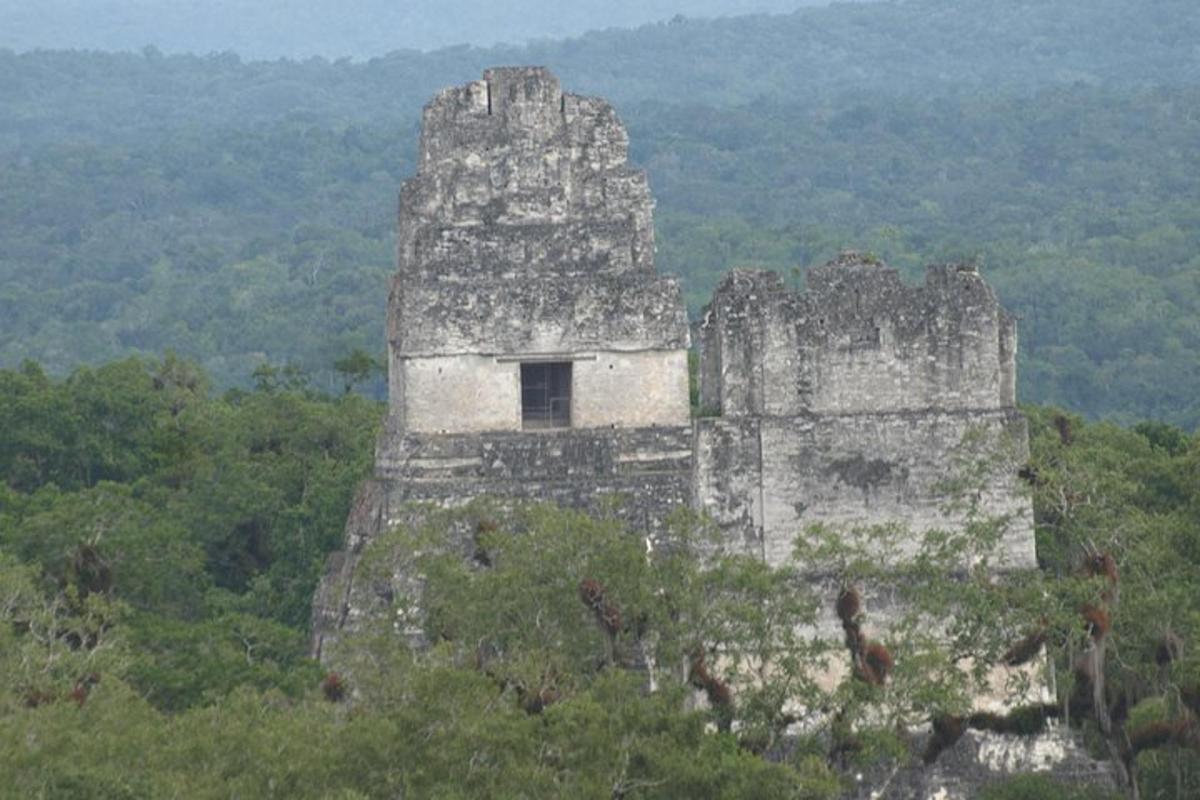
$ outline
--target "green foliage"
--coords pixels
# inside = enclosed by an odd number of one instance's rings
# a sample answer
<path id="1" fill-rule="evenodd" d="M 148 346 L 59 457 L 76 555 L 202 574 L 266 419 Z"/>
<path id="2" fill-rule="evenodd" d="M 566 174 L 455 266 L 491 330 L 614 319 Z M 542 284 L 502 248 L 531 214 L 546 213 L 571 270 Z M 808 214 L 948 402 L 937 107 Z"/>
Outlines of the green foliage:
<path id="1" fill-rule="evenodd" d="M 768 565 L 759 557 L 728 549 L 705 523 L 682 514 L 653 556 L 618 521 L 545 507 L 506 509 L 480 502 L 448 513 L 425 508 L 418 527 L 402 526 L 373 541 L 363 553 L 358 581 L 391 586 L 395 594 L 372 613 L 375 627 L 339 637 L 337 660 L 346 664 L 362 696 L 374 706 L 404 705 L 395 699 L 396 631 L 420 632 L 435 648 L 427 660 L 480 670 L 505 698 L 548 719 L 596 691 L 617 665 L 636 668 L 661 697 L 698 697 L 712 726 L 727 732 L 736 718 L 736 740 L 746 752 L 777 755 L 789 751 L 789 729 L 798 724 L 836 753 L 843 739 L 854 763 L 907 762 L 911 743 L 896 733 L 940 713 L 964 713 L 990 685 L 1014 634 L 1039 616 L 1063 627 L 1078 625 L 1073 611 L 1053 616 L 1044 609 L 1048 587 L 1038 574 L 995 582 L 1007 521 L 973 521 L 958 532 L 929 532 L 918 553 L 911 552 L 912 534 L 898 525 L 854 531 L 814 528 L 797 542 L 796 562 L 826 579 L 816 584 L 793 567 Z M 899 598 L 900 606 L 888 612 L 886 645 L 896 669 L 874 683 L 850 666 L 845 644 L 812 635 L 823 605 L 833 605 L 839 586 L 869 585 Z M 1013 719 L 1019 732 L 1041 730 L 1040 708 Z M 1027 693 L 1032 675 L 1020 675 L 1008 690 Z M 393 583 L 395 574 L 421 577 Z"/>
<path id="2" fill-rule="evenodd" d="M 669 547 L 630 536 L 616 519 L 537 507 L 505 508 L 482 502 L 453 512 L 427 513 L 425 527 L 397 529 L 364 552 L 364 577 L 391 577 L 397 552 L 423 580 L 395 596 L 397 616 L 346 638 L 348 702 L 329 702 L 319 689 L 324 670 L 305 658 L 309 603 L 326 553 L 338 547 L 352 489 L 365 473 L 380 406 L 351 394 L 336 399 L 277 386 L 212 396 L 196 366 L 171 356 L 160 362 L 124 361 L 53 380 L 33 363 L 0 374 L 9 424 L 0 438 L 0 669 L 1 773 L 4 796 L 185 797 L 610 796 L 615 785 L 629 797 L 834 797 L 841 790 L 831 760 L 859 768 L 907 761 L 911 744 L 896 730 L 937 713 L 964 713 L 1012 642 L 1042 626 L 1064 693 L 1071 693 L 1070 654 L 1084 647 L 1080 605 L 1105 601 L 1106 581 L 1079 573 L 1082 557 L 1091 547 L 1116 554 L 1121 580 L 1109 639 L 1120 656 L 1105 663 L 1109 687 L 1130 693 L 1129 730 L 1182 715 L 1184 691 L 1200 685 L 1197 516 L 1200 511 L 1200 447 L 1195 436 L 1159 422 L 1126 429 L 1047 408 L 1030 408 L 1031 452 L 1025 471 L 1033 493 L 1042 571 L 994 582 L 1008 520 L 978 518 L 975 501 L 991 469 L 1017 470 L 1016 456 L 969 436 L 954 461 L 947 506 L 969 521 L 955 532 L 930 532 L 913 558 L 910 534 L 895 525 L 863 530 L 810 529 L 796 542 L 799 560 L 829 577 L 820 587 L 786 569 L 723 550 L 704 522 L 682 514 L 673 524 Z M 881 687 L 854 677 L 844 643 L 815 641 L 804 634 L 843 586 L 886 584 L 904 601 L 886 636 L 895 667 Z M 1138 753 L 1135 766 L 1144 797 L 1186 796 L 1200 782 L 1200 764 L 1187 748 L 1169 744 Z M 1022 778 L 988 790 L 995 797 L 1048 797 L 1045 781 Z M 579 594 L 583 581 L 596 580 L 620 622 L 609 626 Z M 410 653 L 395 625 L 423 624 L 433 648 Z M 728 688 L 731 704 L 698 687 L 698 655 L 709 678 Z M 1158 653 L 1166 633 L 1185 643 L 1180 656 L 1162 665 Z M 1043 719 L 1028 708 L 1009 723 L 1035 731 Z M 812 738 L 796 743 L 786 732 L 799 721 Z"/>
<path id="3" fill-rule="evenodd" d="M 132 358 L 93 369 L 80 368 L 65 381 L 50 380 L 39 365 L 26 361 L 19 369 L 0 371 L 0 471 L 13 488 L 27 490 L 52 483 L 66 490 L 108 481 L 130 481 L 155 468 L 154 458 L 172 449 L 174 430 L 169 418 L 188 404 L 187 394 L 201 389 L 199 385 L 168 384 L 170 372 L 179 362 L 169 357 L 158 366 Z"/>
<path id="4" fill-rule="evenodd" d="M 1030 476 L 1032 480 L 1040 559 L 1047 574 L 1062 576 L 1051 585 L 1059 597 L 1057 607 L 1068 615 L 1086 603 L 1106 605 L 1113 622 L 1105 646 L 1117 656 L 1105 659 L 1103 673 L 1110 704 L 1117 708 L 1117 698 L 1130 709 L 1128 721 L 1116 723 L 1117 736 L 1133 735 L 1150 724 L 1186 717 L 1180 694 L 1200 690 L 1200 664 L 1194 645 L 1200 638 L 1200 614 L 1195 587 L 1200 579 L 1200 480 L 1200 439 L 1163 423 L 1142 423 L 1129 430 L 1105 423 L 1086 424 L 1076 416 L 1053 408 L 1028 408 L 1031 424 Z M 1139 752 L 1130 765 L 1145 797 L 1169 798 L 1190 796 L 1200 790 L 1200 756 L 1186 748 L 1168 744 Z M 1104 579 L 1084 579 L 1079 575 L 1088 552 L 1111 553 L 1120 572 L 1115 592 Z M 1063 649 L 1059 656 L 1067 695 L 1076 680 L 1068 657 L 1084 648 L 1079 622 L 1053 636 Z"/>
<path id="5" fill-rule="evenodd" d="M 83 706 L 57 704 L 17 712 L 6 718 L 6 736 L 0 739 L 0 765 L 8 779 L 1 791 L 12 797 L 329 797 L 501 797 L 558 798 L 564 796 L 609 797 L 616 786 L 632 798 L 831 798 L 837 786 L 815 769 L 812 779 L 739 750 L 729 737 L 705 733 L 701 719 L 681 713 L 667 698 L 643 696 L 629 676 L 611 673 L 589 694 L 538 719 L 502 702 L 484 677 L 468 671 L 428 667 L 409 677 L 411 702 L 387 715 L 366 711 L 350 714 L 314 698 L 286 704 L 279 695 L 240 690 L 219 705 L 165 717 L 119 683 L 99 685 Z M 119 736 L 97 735 L 97 731 L 121 731 Z"/>
<path id="6" fill-rule="evenodd" d="M 0 549 L 0 673 L 6 678 L 0 691 L 0 717 L 14 713 L 15 709 L 66 701 L 73 689 L 90 676 L 119 673 L 128 662 L 129 655 L 123 631 L 120 626 L 125 611 L 120 604 L 98 594 L 82 597 L 73 590 L 48 595 L 40 589 L 38 570 L 19 563 Z"/>
<path id="7" fill-rule="evenodd" d="M 1089 547 L 1114 554 L 1120 569 L 1121 595 L 1115 627 L 1129 626 L 1119 636 L 1131 638 L 1122 648 L 1124 659 L 1144 662 L 1140 669 L 1148 673 L 1156 641 L 1169 631 L 1190 642 L 1200 635 L 1199 620 L 1191 587 L 1200 579 L 1200 547 L 1195 524 L 1200 507 L 1200 484 L 1196 480 L 1200 457 L 1196 437 L 1165 426 L 1138 426 L 1130 431 L 1107 423 L 1085 424 L 1079 418 L 1055 409 L 1029 409 L 1039 556 L 1048 572 L 1064 576 L 1077 572 Z"/>
<path id="8" fill-rule="evenodd" d="M 344 379 L 344 392 L 348 395 L 356 385 L 369 379 L 376 371 L 386 371 L 386 368 L 364 351 L 356 348 L 351 354 L 334 362 L 334 368 Z"/>
<path id="9" fill-rule="evenodd" d="M 547 713 L 547 741 L 574 743 L 563 762 L 564 772 L 582 777 L 568 784 L 578 796 L 600 797 L 616 791 L 623 796 L 666 798 L 818 798 L 835 796 L 839 786 L 826 767 L 809 764 L 808 769 L 793 770 L 768 763 L 739 748 L 731 735 L 706 733 L 701 716 L 677 713 L 677 696 L 669 692 L 645 697 L 636 676 L 607 673 L 597 683 L 588 697 L 553 708 Z M 611 730 L 622 731 L 622 737 L 612 737 Z"/>
<path id="10" fill-rule="evenodd" d="M 781 674 L 764 686 L 764 671 L 793 664 L 801 655 L 822 650 L 799 639 L 796 626 L 815 617 L 815 600 L 788 570 L 772 570 L 757 559 L 724 553 L 714 547 L 713 530 L 682 516 L 669 537 L 672 546 L 648 559 L 645 544 L 617 521 L 535 505 L 501 514 L 486 503 L 448 514 L 431 514 L 417 531 L 400 528 L 373 541 L 362 562 L 366 580 L 386 579 L 396 567 L 397 554 L 409 554 L 398 567 L 425 577 L 412 595 L 396 597 L 397 613 L 422 608 L 421 625 L 434 642 L 444 643 L 461 663 L 482 663 L 491 674 L 527 694 L 547 687 L 564 694 L 586 686 L 613 663 L 645 663 L 650 681 L 671 683 L 685 679 L 674 669 L 705 648 L 721 655 L 720 675 L 759 705 L 766 716 L 755 724 L 779 724 L 781 700 L 795 696 L 801 676 Z M 615 624 L 607 631 L 596 609 L 581 597 L 584 582 L 594 581 L 603 597 L 598 606 L 616 611 Z M 472 558 L 463 558 L 463 549 L 446 530 L 480 530 L 468 539 Z"/>
<path id="11" fill-rule="evenodd" d="M 82 595 L 104 591 L 137 608 L 151 608 L 184 617 L 197 613 L 206 581 L 203 550 L 187 534 L 185 526 L 150 503 L 137 499 L 129 485 L 105 482 L 92 487 L 66 493 L 51 485 L 30 496 L 19 523 L 9 531 L 0 531 L 0 547 L 5 547 L 28 563 L 38 564 L 45 576 L 59 586 L 69 586 Z"/>
<path id="12" fill-rule="evenodd" d="M 294 695 L 316 680 L 301 663 L 311 600 L 326 555 L 338 547 L 352 491 L 366 470 L 379 407 L 355 395 L 334 400 L 280 388 L 217 398 L 207 394 L 205 376 L 194 366 L 170 355 L 160 362 L 128 360 L 52 380 L 31 362 L 16 371 L 0 371 L 1 411 L 9 424 L 0 427 L 0 551 L 26 564 L 25 582 L 55 610 L 51 614 L 97 615 L 93 604 L 114 604 L 134 612 L 119 626 L 123 639 L 134 642 L 140 658 L 123 674 L 160 707 L 178 709 L 213 700 L 239 686 L 274 687 Z M 47 632 L 45 647 L 59 640 Z"/>
<path id="13" fill-rule="evenodd" d="M 296 698 L 318 684 L 322 676 L 319 667 L 306 659 L 307 643 L 303 632 L 272 620 L 244 613 L 228 612 L 196 622 L 181 621 L 164 615 L 150 614 L 134 617 L 129 624 L 130 646 L 136 650 L 137 658 L 125 672 L 125 678 L 144 698 L 160 709 L 175 711 L 217 702 L 239 687 L 248 686 L 264 691 L 271 689 Z"/>

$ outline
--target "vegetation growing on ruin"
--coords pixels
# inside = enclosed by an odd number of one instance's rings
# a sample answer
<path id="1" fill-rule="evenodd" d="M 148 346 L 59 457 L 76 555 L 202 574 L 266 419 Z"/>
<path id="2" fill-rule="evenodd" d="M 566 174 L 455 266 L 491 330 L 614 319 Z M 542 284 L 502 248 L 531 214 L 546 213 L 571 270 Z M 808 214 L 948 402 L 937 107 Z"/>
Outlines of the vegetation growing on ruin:
<path id="1" fill-rule="evenodd" d="M 1041 570 L 1022 581 L 1001 585 L 954 577 L 946 565 L 996 538 L 992 522 L 936 540 L 902 577 L 914 609 L 884 640 L 872 634 L 872 607 L 842 595 L 883 578 L 873 553 L 900 532 L 873 530 L 859 549 L 815 529 L 802 539 L 804 563 L 824 563 L 834 580 L 826 593 L 752 559 L 714 557 L 701 524 L 677 529 L 717 569 L 706 572 L 683 546 L 647 561 L 643 541 L 626 536 L 615 521 L 535 508 L 514 520 L 473 508 L 474 559 L 427 545 L 414 550 L 430 580 L 429 652 L 408 655 L 392 631 L 360 633 L 361 661 L 335 676 L 306 659 L 308 607 L 325 555 L 338 546 L 353 487 L 363 475 L 382 406 L 352 394 L 332 396 L 264 381 L 257 390 L 216 393 L 196 365 L 169 357 L 160 361 L 123 361 L 53 379 L 32 363 L 0 374 L 0 665 L 7 681 L 0 689 L 0 773 L 18 778 L 3 789 L 13 796 L 227 796 L 232 787 L 247 795 L 372 797 L 452 791 L 474 797 L 520 785 L 531 796 L 592 795 L 622 780 L 630 797 L 830 797 L 838 790 L 837 766 L 937 760 L 925 744 L 896 737 L 894 722 L 937 719 L 945 737 L 964 727 L 1015 732 L 1039 729 L 1047 716 L 1072 719 L 1106 756 L 1106 740 L 1136 773 L 1145 797 L 1185 796 L 1200 785 L 1200 759 L 1194 749 L 1200 608 L 1197 604 L 1200 438 L 1159 422 L 1123 428 L 1046 408 L 1031 408 L 1033 458 L 1023 473 L 1034 494 Z M 965 713 L 981 676 L 948 656 L 932 632 L 951 605 L 961 610 L 947 634 L 979 664 L 1021 661 L 1025 638 L 1035 633 L 1057 663 L 1060 697 L 1051 706 L 1004 718 Z M 857 644 L 807 642 L 790 625 L 836 606 Z M 796 743 L 781 737 L 798 701 L 841 712 Z M 1103 657 L 1104 724 L 1079 659 L 1102 638 Z M 840 664 L 846 678 L 832 692 L 807 678 L 805 670 L 824 662 Z M 996 797 L 1048 796 L 1026 780 Z M 769 663 L 773 679 L 756 683 L 753 665 Z M 642 692 L 651 663 L 659 692 Z M 382 673 L 360 662 L 374 659 L 396 664 Z M 419 542 L 436 531 L 396 531 Z"/>

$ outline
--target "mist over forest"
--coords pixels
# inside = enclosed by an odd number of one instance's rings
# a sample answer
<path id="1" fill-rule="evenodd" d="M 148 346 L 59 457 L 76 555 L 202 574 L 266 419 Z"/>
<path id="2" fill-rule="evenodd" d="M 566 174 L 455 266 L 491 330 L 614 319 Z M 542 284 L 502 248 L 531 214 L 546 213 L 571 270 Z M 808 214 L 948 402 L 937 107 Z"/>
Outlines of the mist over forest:
<path id="1" fill-rule="evenodd" d="M 95 0 L 3 0 L 0 4 L 0 47 L 20 51 L 38 48 L 137 51 L 148 45 L 170 53 L 234 52 L 247 58 L 372 57 L 403 49 L 428 50 L 455 45 L 487 46 L 499 43 L 522 43 L 532 39 L 576 36 L 592 30 L 629 27 L 679 18 L 790 12 L 800 7 L 829 4 L 830 0 L 571 0 L 346 0 L 337 3 L 326 0 Z"/>

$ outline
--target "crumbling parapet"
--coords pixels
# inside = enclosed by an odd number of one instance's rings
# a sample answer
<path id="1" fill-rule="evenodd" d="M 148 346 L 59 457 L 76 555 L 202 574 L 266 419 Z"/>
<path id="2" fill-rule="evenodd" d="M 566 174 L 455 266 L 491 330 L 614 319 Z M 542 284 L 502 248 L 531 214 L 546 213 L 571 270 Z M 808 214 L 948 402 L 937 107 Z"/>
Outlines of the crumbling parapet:
<path id="1" fill-rule="evenodd" d="M 1015 323 L 974 267 L 959 265 L 930 266 L 923 286 L 905 286 L 896 270 L 860 255 L 847 254 L 808 273 L 806 292 L 787 291 L 778 273 L 733 269 L 720 284 L 701 321 L 702 371 L 702 405 L 726 415 L 783 416 L 801 414 L 893 413 L 930 410 L 967 411 L 1010 409 L 1015 406 Z"/>
<path id="2" fill-rule="evenodd" d="M 959 528 L 965 521 L 954 511 L 946 489 L 962 459 L 961 448 L 969 438 L 991 441 L 993 461 L 975 513 L 1007 519 L 1004 568 L 1035 567 L 1031 501 L 1018 484 L 1017 471 L 1027 458 L 1027 428 L 1014 403 L 1016 324 L 974 268 L 960 265 L 930 266 L 923 286 L 907 286 L 896 271 L 874 259 L 849 253 L 809 272 L 806 292 L 788 290 L 778 273 L 735 269 L 722 280 L 701 320 L 701 404 L 710 415 L 697 421 L 697 461 L 694 476 L 695 503 L 727 530 L 730 540 L 747 542 L 773 564 L 790 560 L 793 538 L 813 523 L 852 528 L 899 521 L 917 534 L 925 530 Z"/>
<path id="3" fill-rule="evenodd" d="M 522 362 L 570 364 L 573 393 L 562 393 L 563 413 L 578 427 L 687 426 L 689 417 L 686 357 L 690 336 L 678 281 L 655 274 L 652 201 L 644 174 L 627 165 L 628 136 L 608 102 L 563 93 L 556 78 L 542 67 L 489 69 L 482 80 L 442 92 L 426 107 L 418 173 L 404 184 L 400 196 L 398 264 L 389 303 L 390 437 L 400 432 L 463 433 L 522 430 Z"/>

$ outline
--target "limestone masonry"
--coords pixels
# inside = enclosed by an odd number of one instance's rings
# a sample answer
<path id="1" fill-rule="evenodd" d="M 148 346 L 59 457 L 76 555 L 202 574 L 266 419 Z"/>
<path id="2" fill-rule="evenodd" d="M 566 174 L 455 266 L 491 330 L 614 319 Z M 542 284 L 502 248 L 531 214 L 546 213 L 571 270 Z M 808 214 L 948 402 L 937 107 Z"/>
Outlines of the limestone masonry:
<path id="1" fill-rule="evenodd" d="M 1028 457 L 1025 420 L 1015 411 L 1015 324 L 974 268 L 959 266 L 930 266 L 923 287 L 907 288 L 894 270 L 855 256 L 846 256 L 808 273 L 806 293 L 789 292 L 773 272 L 734 270 L 721 283 L 701 323 L 701 406 L 718 416 L 699 418 L 695 431 L 694 503 L 774 564 L 789 559 L 793 536 L 818 521 L 847 527 L 898 520 L 914 531 L 951 527 L 959 521 L 946 511 L 945 483 L 951 478 L 955 455 L 968 432 L 990 439 L 1009 454 L 988 473 L 982 514 L 1010 518 L 1004 550 L 1010 569 L 1035 567 L 1031 501 L 1016 490 L 1016 467 Z"/>
<path id="2" fill-rule="evenodd" d="M 1016 488 L 1016 468 L 1027 456 L 1025 420 L 1015 411 L 1015 323 L 977 272 L 964 266 L 929 267 L 923 286 L 905 286 L 896 272 L 868 258 L 847 255 L 808 274 L 806 292 L 789 291 L 775 272 L 734 270 L 721 282 L 699 325 L 701 415 L 691 420 L 688 383 L 689 323 L 677 280 L 655 273 L 652 202 L 645 175 L 627 165 L 628 135 L 608 102 L 562 92 L 556 77 L 541 68 L 489 69 L 481 80 L 441 92 L 425 109 L 417 173 L 400 190 L 398 266 L 388 303 L 389 415 L 377 444 L 375 476 L 362 487 L 347 525 L 345 552 L 334 557 L 314 603 L 314 654 L 328 660 L 339 635 L 386 605 L 390 590 L 355 575 L 362 548 L 402 518 L 412 500 L 452 507 L 481 496 L 548 501 L 585 509 L 616 504 L 632 527 L 654 537 L 672 510 L 687 506 L 710 514 L 730 541 L 776 564 L 790 558 L 792 537 L 814 522 L 854 525 L 897 521 L 917 530 L 957 525 L 943 486 L 966 434 L 986 437 L 1008 453 L 985 476 L 980 512 L 1009 519 L 1005 550 L 1009 569 L 1035 566 L 1031 505 Z"/>
<path id="3" fill-rule="evenodd" d="M 314 604 L 314 651 L 318 655 L 377 604 L 377 589 L 354 579 L 358 556 L 369 541 L 398 520 L 408 502 L 423 501 L 451 506 L 479 496 L 548 501 L 588 509 L 616 502 L 634 528 L 656 532 L 672 510 L 693 504 L 693 439 L 688 384 L 689 325 L 678 281 L 655 274 L 651 198 L 644 173 L 627 166 L 628 135 L 608 102 L 563 93 L 555 76 L 540 68 L 490 70 L 477 82 L 442 92 L 425 108 L 418 171 L 400 190 L 398 266 L 389 301 L 389 415 L 377 445 L 375 478 L 362 487 L 347 525 L 346 553 L 334 557 Z"/>

